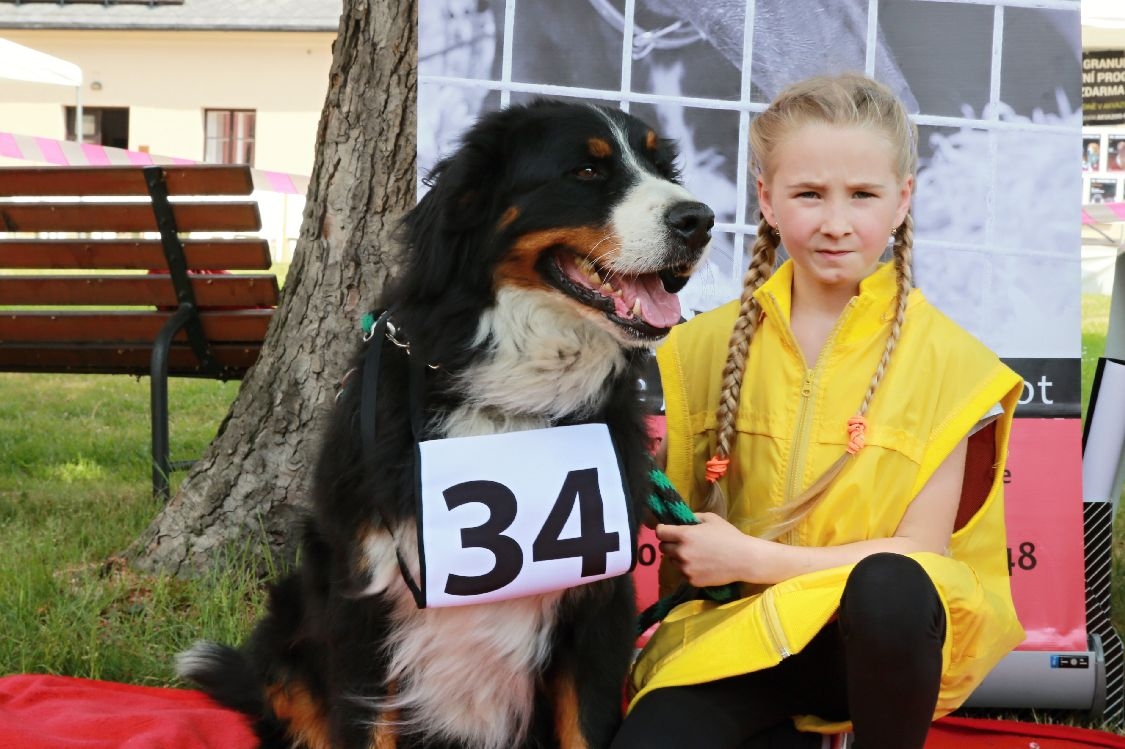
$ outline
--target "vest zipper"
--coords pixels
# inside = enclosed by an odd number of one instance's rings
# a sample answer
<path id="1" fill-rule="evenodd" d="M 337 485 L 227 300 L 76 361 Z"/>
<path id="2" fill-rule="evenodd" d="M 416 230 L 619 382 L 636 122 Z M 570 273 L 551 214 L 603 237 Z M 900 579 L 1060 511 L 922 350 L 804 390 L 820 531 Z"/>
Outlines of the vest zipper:
<path id="1" fill-rule="evenodd" d="M 793 439 L 793 449 L 790 456 L 785 504 L 790 503 L 797 494 L 798 488 L 799 469 L 804 463 L 806 455 L 807 441 L 805 435 L 812 414 L 809 405 L 813 388 L 815 370 L 808 370 L 800 391 L 801 399 Z"/>
<path id="2" fill-rule="evenodd" d="M 775 597 L 776 586 L 771 586 L 761 593 L 760 602 L 762 618 L 770 644 L 782 660 L 789 657 L 793 654 L 791 646 L 782 628 L 780 618 L 776 610 Z M 839 609 L 834 609 L 818 622 L 815 631 L 819 631 L 829 623 Z"/>
<path id="3" fill-rule="evenodd" d="M 762 595 L 761 604 L 767 635 L 774 650 L 783 659 L 787 658 L 792 654 L 780 622 L 774 603 L 774 592 L 775 588 L 771 586 Z"/>
<path id="4" fill-rule="evenodd" d="M 806 432 L 810 431 L 813 413 L 810 404 L 815 385 L 820 375 L 827 352 L 831 349 L 835 339 L 856 302 L 854 296 L 847 304 L 818 353 L 816 361 L 811 369 L 807 369 L 800 393 L 801 397 L 793 438 L 786 489 L 785 504 L 790 504 L 800 491 L 798 480 L 806 459 L 809 439 Z M 803 355 L 790 327 L 787 331 L 792 340 L 792 344 L 804 363 Z"/>

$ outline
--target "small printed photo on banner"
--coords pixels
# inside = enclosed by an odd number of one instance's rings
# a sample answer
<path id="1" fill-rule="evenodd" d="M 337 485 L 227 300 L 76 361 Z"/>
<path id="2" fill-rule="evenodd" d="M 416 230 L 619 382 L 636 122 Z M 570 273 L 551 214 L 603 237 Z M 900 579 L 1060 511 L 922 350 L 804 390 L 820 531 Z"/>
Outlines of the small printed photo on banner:
<path id="1" fill-rule="evenodd" d="M 1082 147 L 1082 165 L 1083 171 L 1088 172 L 1099 171 L 1101 159 L 1101 135 L 1096 136 L 1084 136 Z"/>
<path id="2" fill-rule="evenodd" d="M 1106 157 L 1106 171 L 1125 171 L 1125 135 L 1119 134 L 1113 134 L 1108 136 L 1107 140 Z"/>
<path id="3" fill-rule="evenodd" d="M 1115 179 L 1091 179 L 1089 183 L 1089 190 L 1086 203 L 1101 203 L 1116 202 L 1118 195 L 1118 181 Z"/>

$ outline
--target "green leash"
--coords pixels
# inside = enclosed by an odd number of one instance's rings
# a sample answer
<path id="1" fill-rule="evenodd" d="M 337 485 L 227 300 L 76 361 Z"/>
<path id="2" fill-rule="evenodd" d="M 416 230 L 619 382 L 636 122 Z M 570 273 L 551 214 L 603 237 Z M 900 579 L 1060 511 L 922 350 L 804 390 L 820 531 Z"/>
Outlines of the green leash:
<path id="1" fill-rule="evenodd" d="M 647 500 L 647 506 L 659 523 L 675 525 L 694 525 L 700 522 L 693 512 L 674 488 L 665 473 L 655 466 L 648 472 L 652 483 L 652 491 Z M 697 589 L 685 583 L 668 595 L 658 600 L 639 615 L 637 629 L 639 635 L 661 620 L 674 608 L 682 603 L 699 597 L 700 593 L 717 602 L 724 603 L 734 600 L 740 596 L 739 586 L 735 583 Z"/>

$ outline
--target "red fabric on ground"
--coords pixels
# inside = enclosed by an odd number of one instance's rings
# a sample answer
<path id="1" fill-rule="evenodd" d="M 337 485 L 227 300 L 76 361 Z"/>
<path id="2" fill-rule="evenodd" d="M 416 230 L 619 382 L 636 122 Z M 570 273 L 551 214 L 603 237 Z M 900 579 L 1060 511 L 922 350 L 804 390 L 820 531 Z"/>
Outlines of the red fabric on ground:
<path id="1" fill-rule="evenodd" d="M 0 678 L 0 749 L 256 749 L 256 739 L 244 715 L 222 708 L 198 691 L 140 686 L 56 676 L 16 675 Z M 1125 737 L 1081 728 L 978 719 L 946 718 L 935 723 L 926 744 L 926 749 L 1125 749 Z"/>
<path id="2" fill-rule="evenodd" d="M 1094 730 L 1057 725 L 1033 724 L 1011 721 L 957 718 L 947 717 L 936 722 L 931 730 L 925 748 L 931 749 L 1125 749 L 1125 737 Z"/>
<path id="3" fill-rule="evenodd" d="M 200 692 L 180 689 L 146 687 L 65 677 L 37 675 L 17 675 L 0 678 L 0 749 L 255 749 L 257 741 L 246 718 L 240 714 L 220 707 Z"/>

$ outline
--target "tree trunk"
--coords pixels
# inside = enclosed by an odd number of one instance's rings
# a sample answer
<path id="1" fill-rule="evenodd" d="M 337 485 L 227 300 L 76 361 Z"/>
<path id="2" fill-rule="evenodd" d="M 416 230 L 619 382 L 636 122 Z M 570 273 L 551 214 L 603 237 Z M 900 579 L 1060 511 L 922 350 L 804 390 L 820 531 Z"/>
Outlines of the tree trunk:
<path id="1" fill-rule="evenodd" d="M 417 56 L 417 0 L 345 0 L 333 57 L 328 91 L 318 130 L 317 149 L 300 235 L 278 308 L 257 363 L 244 380 L 237 398 L 204 456 L 192 469 L 171 501 L 127 552 L 139 569 L 185 574 L 199 572 L 227 551 L 292 555 L 300 534 L 299 518 L 306 505 L 321 432 L 339 383 L 361 340 L 360 317 L 372 310 L 394 261 L 393 232 L 403 212 L 415 203 Z"/>

